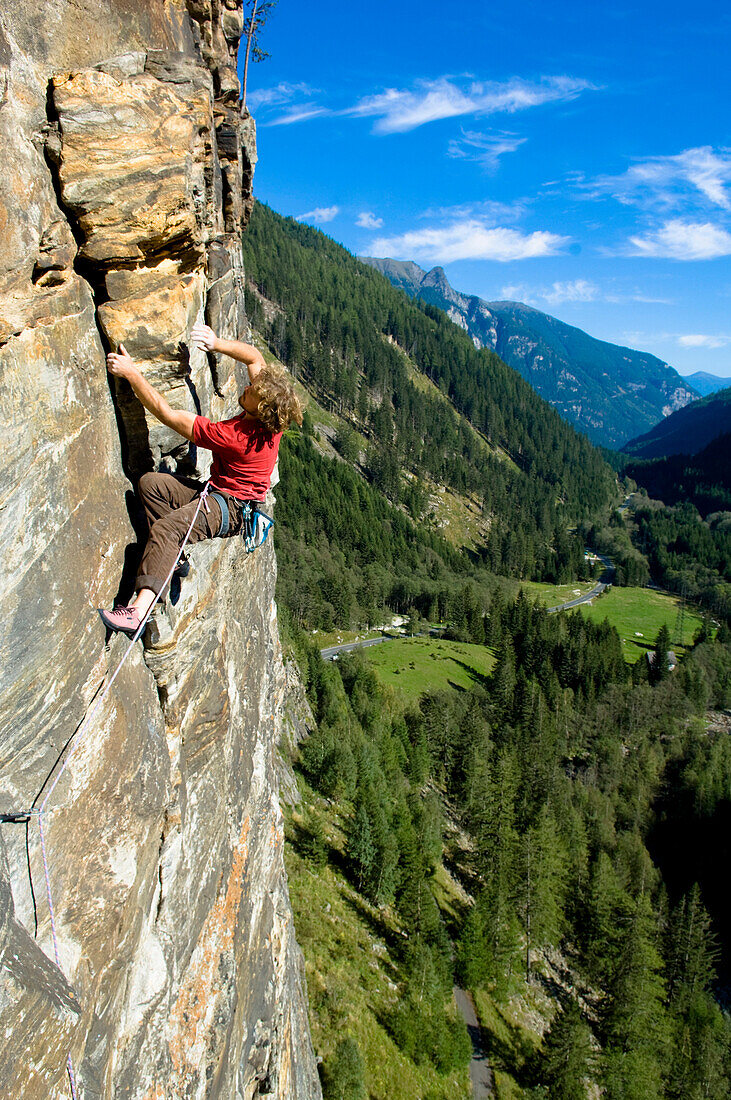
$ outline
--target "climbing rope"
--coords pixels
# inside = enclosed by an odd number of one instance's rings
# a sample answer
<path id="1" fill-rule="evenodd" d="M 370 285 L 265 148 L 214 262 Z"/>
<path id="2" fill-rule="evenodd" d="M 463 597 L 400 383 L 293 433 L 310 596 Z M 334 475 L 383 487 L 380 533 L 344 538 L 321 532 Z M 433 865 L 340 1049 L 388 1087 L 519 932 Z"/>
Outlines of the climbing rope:
<path id="1" fill-rule="evenodd" d="M 92 726 L 93 720 L 98 713 L 135 644 L 142 634 L 153 611 L 170 581 L 183 553 L 202 505 L 209 511 L 207 499 L 210 483 L 206 483 L 200 495 L 196 509 L 177 556 L 164 582 L 147 611 L 114 672 L 96 703 L 72 737 L 74 744 L 59 770 L 39 807 L 32 806 L 29 810 L 0 813 L 0 822 L 27 824 L 32 816 L 37 816 L 54 952 L 56 965 L 63 975 L 59 952 L 56 928 L 56 920 L 52 894 L 44 828 L 44 814 L 47 804 L 66 769 Z M 76 1078 L 70 1052 L 67 1061 L 67 1070 L 73 1100 L 77 1100 Z"/>

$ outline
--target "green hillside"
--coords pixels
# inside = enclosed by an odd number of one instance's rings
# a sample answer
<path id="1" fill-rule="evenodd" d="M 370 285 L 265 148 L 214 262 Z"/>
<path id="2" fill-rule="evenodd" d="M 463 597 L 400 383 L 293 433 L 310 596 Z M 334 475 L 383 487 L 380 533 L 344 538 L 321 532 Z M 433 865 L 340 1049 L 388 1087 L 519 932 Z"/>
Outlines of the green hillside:
<path id="1" fill-rule="evenodd" d="M 624 459 L 619 466 L 625 476 L 630 477 L 645 489 L 651 497 L 671 506 L 685 501 L 693 504 L 704 517 L 713 512 L 731 511 L 731 432 L 724 432 L 695 454 L 673 454 L 664 458 L 648 459 Z"/>
<path id="2" fill-rule="evenodd" d="M 487 676 L 477 671 L 471 646 L 459 661 L 473 670 L 472 683 L 447 682 L 446 690 L 396 691 L 412 642 L 383 644 L 375 653 L 391 667 L 373 673 L 374 653 L 350 655 L 327 665 L 302 633 L 294 642 L 318 725 L 299 752 L 303 800 L 292 818 L 289 866 L 297 925 L 307 962 L 313 1034 L 322 1055 L 326 1100 L 335 1100 L 348 1038 L 369 1097 L 445 1098 L 464 1094 L 465 1044 L 451 999 L 452 980 L 475 991 L 501 1096 L 532 1099 L 567 1095 L 554 1052 L 559 1041 L 576 1044 L 577 1071 L 589 1095 L 684 1100 L 703 1076 L 707 1098 L 725 1100 L 729 1084 L 727 1060 L 731 1027 L 711 995 L 717 959 L 706 897 L 724 944 L 728 944 L 727 888 L 706 859 L 699 868 L 691 839 L 723 821 L 731 766 L 728 736 L 707 731 L 701 719 L 707 704 L 726 705 L 731 697 L 731 660 L 727 646 L 707 642 L 696 647 L 676 674 L 640 661 L 631 673 L 615 630 L 580 615 L 549 615 L 521 595 L 509 604 L 495 594 L 485 628 L 497 657 Z M 686 838 L 678 842 L 677 800 L 684 804 Z M 455 655 L 444 652 L 433 661 L 446 665 Z M 662 880 L 672 874 L 670 898 Z"/>

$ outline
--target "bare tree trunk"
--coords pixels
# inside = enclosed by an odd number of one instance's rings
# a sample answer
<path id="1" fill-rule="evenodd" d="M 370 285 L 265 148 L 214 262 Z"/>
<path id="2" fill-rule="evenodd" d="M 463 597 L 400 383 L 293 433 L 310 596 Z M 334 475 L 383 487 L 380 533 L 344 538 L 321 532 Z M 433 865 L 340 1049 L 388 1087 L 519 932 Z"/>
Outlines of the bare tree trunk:
<path id="1" fill-rule="evenodd" d="M 241 114 L 243 115 L 246 109 L 248 67 L 250 58 L 250 52 L 255 30 L 255 21 L 259 0 L 254 0 L 253 7 L 249 21 L 247 32 L 247 42 L 243 69 Z"/>
<path id="2" fill-rule="evenodd" d="M 528 889 L 526 913 L 526 984 L 530 979 L 531 939 L 531 849 L 529 840 L 528 851 L 527 874 L 527 885 Z"/>

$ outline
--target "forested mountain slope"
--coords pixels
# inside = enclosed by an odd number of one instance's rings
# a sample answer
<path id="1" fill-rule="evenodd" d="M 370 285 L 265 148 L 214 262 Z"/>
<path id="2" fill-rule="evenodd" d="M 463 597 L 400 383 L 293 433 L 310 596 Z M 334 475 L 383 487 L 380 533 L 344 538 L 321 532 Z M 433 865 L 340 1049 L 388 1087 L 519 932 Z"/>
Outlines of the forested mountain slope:
<path id="1" fill-rule="evenodd" d="M 716 393 L 708 395 L 677 411 L 655 426 L 651 431 L 628 442 L 622 447 L 623 452 L 639 458 L 650 459 L 676 454 L 695 455 L 720 435 L 731 432 L 731 386 Z"/>
<path id="2" fill-rule="evenodd" d="M 691 858 L 674 869 L 670 896 L 663 883 L 679 793 L 690 807 L 685 824 L 700 834 L 724 818 L 731 765 L 727 737 L 708 733 L 702 720 L 708 705 L 727 707 L 731 690 L 731 658 L 723 639 L 705 632 L 693 652 L 671 677 L 666 662 L 625 664 L 616 630 L 575 616 L 549 615 L 523 597 L 507 601 L 499 575 L 575 577 L 583 564 L 581 536 L 617 499 L 615 482 L 596 452 L 491 351 L 476 349 L 467 335 L 431 306 L 412 302 L 322 234 L 258 206 L 245 242 L 250 321 L 312 395 L 303 430 L 284 439 L 277 509 L 278 601 L 318 725 L 298 750 L 304 797 L 292 829 L 294 894 L 305 943 L 313 1020 L 328 1098 L 341 1095 L 347 1072 L 374 1098 L 451 1100 L 464 1095 L 465 1034 L 451 1008 L 454 978 L 475 992 L 485 1022 L 506 1020 L 510 1004 L 532 1006 L 542 990 L 545 1032 L 528 1042 L 519 1027 L 496 1029 L 490 1055 L 506 1096 L 532 1098 L 597 1096 L 687 1100 L 701 1078 L 708 1098 L 724 1100 L 728 1090 L 729 1026 L 712 995 L 716 959 L 711 922 L 727 944 L 724 887 L 715 888 L 705 864 L 698 891 Z M 452 636 L 489 649 L 494 668 L 470 689 L 429 692 L 407 706 L 382 684 L 361 654 L 324 664 L 310 630 L 382 621 L 392 611 L 444 622 Z M 485 544 L 466 553 L 433 516 L 435 489 L 446 486 L 452 496 L 483 508 Z M 550 957 L 563 967 L 564 985 L 551 987 Z M 445 899 L 446 862 L 454 889 Z"/>
<path id="3" fill-rule="evenodd" d="M 722 643 L 701 642 L 676 674 L 640 661 L 630 673 L 614 629 L 573 616 L 550 616 L 521 596 L 508 605 L 496 594 L 474 637 L 494 647 L 498 658 L 491 678 L 471 691 L 425 692 L 417 706 L 403 709 L 357 653 L 327 666 L 302 632 L 294 640 L 319 727 L 301 749 L 300 767 L 309 784 L 298 830 L 295 895 L 305 892 L 299 918 L 307 922 L 305 949 L 318 958 L 327 940 L 328 968 L 311 964 L 308 975 L 316 1033 L 323 1036 L 326 1081 L 337 1078 L 344 1052 L 338 1041 L 345 1026 L 366 1053 L 363 1075 L 370 1095 L 410 1100 L 416 1093 L 396 1084 L 384 1092 L 383 1072 L 400 1058 L 422 1067 L 434 1100 L 459 1097 L 452 1074 L 463 1060 L 463 1045 L 449 1009 L 453 977 L 474 992 L 491 1037 L 489 1057 L 501 1080 L 499 1095 L 537 1099 L 595 1096 L 592 1084 L 609 1097 L 642 1100 L 726 1099 L 731 1027 L 711 993 L 719 958 L 713 928 L 728 945 L 728 888 L 708 857 L 698 861 L 694 843 L 703 836 L 705 848 L 728 816 L 731 757 L 726 733 L 706 731 L 702 719 L 707 704 L 729 705 L 731 654 Z M 355 937 L 341 915 L 310 917 L 314 877 L 342 873 L 361 900 L 349 906 L 389 951 L 378 963 L 394 980 L 373 982 L 369 963 L 348 946 Z M 529 1025 L 506 1027 L 511 1006 L 545 1004 L 547 988 L 553 1001 L 543 1015 L 544 1034 L 528 1039 Z M 442 860 L 445 855 L 462 888 L 445 902 Z M 456 814 L 464 838 L 458 847 L 448 842 L 447 818 Z M 373 1051 L 373 1020 L 365 1018 L 364 999 L 383 1029 L 380 1052 Z M 550 959 L 560 952 L 563 982 L 551 985 Z"/>
<path id="4" fill-rule="evenodd" d="M 696 454 L 673 454 L 666 457 L 654 459 L 627 458 L 623 464 L 623 472 L 648 491 L 650 496 L 669 505 L 691 502 L 705 518 L 711 513 L 731 511 L 731 432 L 726 432 L 715 439 Z"/>
<path id="5" fill-rule="evenodd" d="M 482 556 L 492 570 L 523 577 L 553 576 L 569 560 L 574 567 L 582 548 L 567 529 L 607 505 L 616 491 L 613 474 L 589 442 L 565 423 L 518 375 L 489 350 L 476 350 L 470 339 L 439 310 L 406 300 L 384 279 L 323 234 L 257 204 L 243 246 L 248 279 L 247 309 L 253 324 L 284 363 L 307 385 L 322 405 L 336 413 L 365 439 L 358 456 L 372 483 L 395 504 L 407 508 L 416 522 L 422 520 L 427 483 L 446 486 L 458 493 L 472 495 L 491 528 Z"/>
<path id="6" fill-rule="evenodd" d="M 364 262 L 371 264 L 410 296 L 439 307 L 466 330 L 478 347 L 492 348 L 566 418 L 596 443 L 614 448 L 693 399 L 695 391 L 672 367 L 650 354 L 595 339 L 579 329 L 524 304 L 510 301 L 491 302 L 455 291 L 439 266 L 426 273 L 413 262 L 363 257 Z"/>

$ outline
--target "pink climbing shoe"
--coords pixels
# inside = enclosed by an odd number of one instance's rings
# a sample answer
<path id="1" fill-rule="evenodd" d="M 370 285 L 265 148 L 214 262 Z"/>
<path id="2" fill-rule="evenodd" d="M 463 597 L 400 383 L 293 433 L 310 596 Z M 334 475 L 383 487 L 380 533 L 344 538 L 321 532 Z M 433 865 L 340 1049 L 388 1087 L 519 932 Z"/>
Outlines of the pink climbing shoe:
<path id="1" fill-rule="evenodd" d="M 134 607 L 119 606 L 111 610 L 97 609 L 104 625 L 111 631 L 123 633 L 130 637 L 134 636 L 140 626 L 141 618 L 138 611 Z"/>

